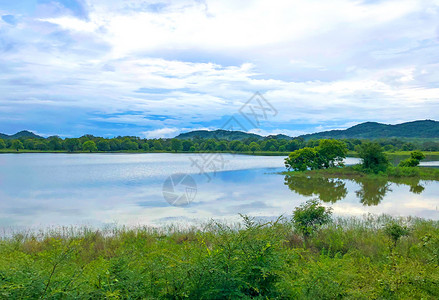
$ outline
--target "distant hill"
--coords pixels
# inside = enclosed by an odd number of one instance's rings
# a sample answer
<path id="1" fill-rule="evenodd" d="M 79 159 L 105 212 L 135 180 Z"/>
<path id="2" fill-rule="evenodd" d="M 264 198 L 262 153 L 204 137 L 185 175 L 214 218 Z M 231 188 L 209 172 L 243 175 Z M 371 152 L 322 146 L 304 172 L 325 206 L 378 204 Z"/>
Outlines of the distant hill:
<path id="1" fill-rule="evenodd" d="M 333 130 L 299 136 L 307 140 L 312 139 L 332 138 L 336 139 L 351 138 L 366 139 L 389 138 L 439 138 L 439 122 L 431 120 L 422 120 L 420 121 L 408 122 L 394 125 L 390 125 L 373 122 L 367 122 L 356 125 L 345 130 Z"/>
<path id="2" fill-rule="evenodd" d="M 361 139 L 394 138 L 439 138 L 439 122 L 432 120 L 421 120 L 393 125 L 389 125 L 375 122 L 367 122 L 356 125 L 345 130 L 334 130 L 298 136 L 306 140 L 313 139 L 331 138 L 336 139 L 352 138 Z M 180 134 L 175 138 L 182 139 L 192 139 L 197 137 L 207 139 L 214 138 L 228 140 L 243 140 L 248 138 L 265 139 L 292 139 L 294 138 L 281 134 L 265 137 L 260 135 L 238 131 L 214 130 L 215 131 L 199 130 Z"/>
<path id="3" fill-rule="evenodd" d="M 207 139 L 211 139 L 230 140 L 228 141 L 237 140 L 243 140 L 249 138 L 255 138 L 259 140 L 265 138 L 256 134 L 239 131 L 231 131 L 223 130 L 219 129 L 219 130 L 210 131 L 206 130 L 198 130 L 180 134 L 174 138 L 185 140 L 183 139 L 192 139 L 196 138 Z"/>
<path id="4" fill-rule="evenodd" d="M 29 138 L 44 138 L 26 130 L 23 131 L 21 131 L 13 135 L 8 135 L 0 133 L 0 138 L 3 139 L 12 139 Z"/>

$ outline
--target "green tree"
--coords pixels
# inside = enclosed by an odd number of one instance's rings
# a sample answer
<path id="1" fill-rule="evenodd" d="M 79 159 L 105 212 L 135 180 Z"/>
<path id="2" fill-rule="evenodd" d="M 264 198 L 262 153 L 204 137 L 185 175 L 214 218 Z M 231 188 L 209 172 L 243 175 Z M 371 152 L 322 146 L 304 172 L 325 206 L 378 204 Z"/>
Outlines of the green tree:
<path id="1" fill-rule="evenodd" d="M 392 247 L 396 247 L 397 243 L 401 237 L 406 236 L 409 234 L 409 230 L 406 226 L 402 226 L 394 221 L 390 222 L 384 226 L 384 233 L 388 236 L 392 243 Z"/>
<path id="2" fill-rule="evenodd" d="M 411 158 L 421 161 L 421 160 L 425 159 L 425 155 L 420 151 L 414 151 L 410 153 L 411 157 Z"/>
<path id="3" fill-rule="evenodd" d="M 116 139 L 111 139 L 109 142 L 110 146 L 110 150 L 112 151 L 116 151 L 121 150 L 121 144 L 120 140 Z"/>
<path id="4" fill-rule="evenodd" d="M 2 139 L 0 139 L 0 149 L 2 149 L 6 148 L 6 144 L 4 140 Z"/>
<path id="5" fill-rule="evenodd" d="M 387 157 L 384 153 L 382 147 L 378 143 L 374 142 L 365 142 L 362 144 L 357 146 L 356 149 L 360 158 L 362 159 L 362 167 L 364 171 L 369 172 L 377 173 L 381 171 L 385 171 L 389 165 L 389 161 Z"/>
<path id="6" fill-rule="evenodd" d="M 98 149 L 94 141 L 89 140 L 89 141 L 84 142 L 83 146 L 82 144 L 82 149 L 85 151 L 94 152 L 98 151 Z"/>
<path id="7" fill-rule="evenodd" d="M 158 140 L 154 140 L 153 145 L 154 149 L 157 150 L 162 150 L 163 148 L 162 143 Z"/>
<path id="8" fill-rule="evenodd" d="M 48 146 L 50 150 L 55 150 L 53 151 L 62 150 L 63 148 L 63 140 L 57 136 L 53 136 L 48 138 Z"/>
<path id="9" fill-rule="evenodd" d="M 72 152 L 76 151 L 80 149 L 80 143 L 79 139 L 75 138 L 70 138 L 72 139 L 65 139 L 64 144 L 64 146 L 68 152 Z"/>
<path id="10" fill-rule="evenodd" d="M 188 140 L 184 140 L 182 143 L 183 149 L 183 151 L 190 151 L 191 145 L 192 147 L 192 142 Z"/>
<path id="11" fill-rule="evenodd" d="M 27 139 L 23 141 L 24 148 L 30 150 L 34 150 L 35 148 L 35 140 L 33 139 Z"/>
<path id="12" fill-rule="evenodd" d="M 171 142 L 171 149 L 176 152 L 182 151 L 183 150 L 183 146 L 181 141 L 178 139 L 172 139 Z"/>
<path id="13" fill-rule="evenodd" d="M 327 208 L 321 205 L 321 202 L 317 199 L 312 199 L 307 201 L 303 204 L 298 207 L 294 210 L 292 218 L 293 224 L 296 229 L 303 234 L 304 238 L 305 238 L 311 235 L 321 226 L 331 221 L 332 213 L 331 208 Z"/>
<path id="14" fill-rule="evenodd" d="M 418 151 L 415 151 L 411 152 L 411 157 L 407 159 L 401 161 L 398 166 L 403 167 L 414 167 L 418 166 L 421 160 L 425 158 L 425 156 L 422 152 Z"/>
<path id="15" fill-rule="evenodd" d="M 148 142 L 146 142 L 141 145 L 143 146 L 141 146 L 143 151 L 148 152 L 150 150 Z"/>
<path id="16" fill-rule="evenodd" d="M 340 166 L 344 166 L 343 161 L 346 157 L 347 153 L 347 147 L 345 143 L 341 141 L 337 140 L 328 139 L 320 140 L 319 145 L 317 148 L 317 152 L 320 160 L 320 164 L 325 168 Z"/>
<path id="17" fill-rule="evenodd" d="M 129 138 L 128 137 L 124 139 L 121 144 L 121 149 L 124 150 L 138 150 L 139 148 L 139 146 L 137 142 L 133 141 Z"/>
<path id="18" fill-rule="evenodd" d="M 260 151 L 260 147 L 258 143 L 254 142 L 251 142 L 249 146 L 250 151 L 251 151 L 254 155 L 255 151 Z"/>
<path id="19" fill-rule="evenodd" d="M 98 150 L 101 151 L 110 151 L 111 147 L 109 141 L 108 141 L 104 139 L 100 140 L 99 140 L 96 145 Z"/>
<path id="20" fill-rule="evenodd" d="M 304 171 L 308 169 L 314 170 L 319 168 L 318 156 L 317 152 L 315 148 L 306 147 L 301 149 L 293 151 L 289 155 L 285 160 L 285 165 L 288 170 L 300 171 Z"/>
<path id="21" fill-rule="evenodd" d="M 44 140 L 40 140 L 36 142 L 34 146 L 36 150 L 45 151 L 46 151 L 50 148 L 49 147 L 46 141 Z"/>
<path id="22" fill-rule="evenodd" d="M 16 150 L 18 152 L 20 149 L 24 149 L 24 146 L 22 142 L 18 140 L 13 140 L 11 146 L 11 148 Z"/>

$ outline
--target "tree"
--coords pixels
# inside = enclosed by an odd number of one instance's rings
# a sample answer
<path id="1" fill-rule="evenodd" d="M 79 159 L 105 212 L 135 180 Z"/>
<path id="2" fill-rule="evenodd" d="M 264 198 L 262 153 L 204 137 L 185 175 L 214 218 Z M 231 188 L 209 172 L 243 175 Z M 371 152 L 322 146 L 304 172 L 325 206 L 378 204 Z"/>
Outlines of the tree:
<path id="1" fill-rule="evenodd" d="M 0 149 L 2 149 L 6 148 L 6 144 L 4 140 L 2 139 L 0 139 Z"/>
<path id="2" fill-rule="evenodd" d="M 103 139 L 101 140 L 99 140 L 97 144 L 97 149 L 100 151 L 110 151 L 111 147 L 109 142 L 107 140 Z"/>
<path id="3" fill-rule="evenodd" d="M 110 146 L 110 150 L 113 151 L 117 151 L 121 149 L 121 144 L 120 140 L 116 139 L 111 139 L 109 142 Z"/>
<path id="4" fill-rule="evenodd" d="M 146 152 L 148 152 L 150 148 L 149 149 L 149 145 L 148 142 L 146 142 L 142 144 L 142 150 Z"/>
<path id="5" fill-rule="evenodd" d="M 171 142 L 171 149 L 176 152 L 182 151 L 183 149 L 182 142 L 178 139 L 172 139 Z"/>
<path id="6" fill-rule="evenodd" d="M 33 139 L 26 139 L 23 143 L 25 149 L 32 150 L 36 149 L 35 148 L 35 140 Z"/>
<path id="7" fill-rule="evenodd" d="M 398 164 L 398 166 L 403 167 L 414 167 L 418 166 L 421 160 L 425 158 L 425 156 L 422 152 L 418 151 L 413 151 L 410 158 L 403 160 Z"/>
<path id="8" fill-rule="evenodd" d="M 94 141 L 89 140 L 89 141 L 84 142 L 83 146 L 82 144 L 82 149 L 85 151 L 94 152 L 98 151 L 98 149 Z"/>
<path id="9" fill-rule="evenodd" d="M 49 142 L 48 141 L 48 146 L 50 150 L 62 150 L 63 148 L 63 140 L 57 136 L 53 136 L 48 138 Z"/>
<path id="10" fill-rule="evenodd" d="M 424 159 L 425 157 L 425 155 L 420 151 L 415 151 L 411 152 L 411 158 L 418 160 L 419 160 L 419 161 Z"/>
<path id="11" fill-rule="evenodd" d="M 409 230 L 406 226 L 402 226 L 394 221 L 393 221 L 391 222 L 390 222 L 384 226 L 384 233 L 388 236 L 392 243 L 393 248 L 395 248 L 397 244 L 397 243 L 401 237 L 409 235 L 410 231 Z"/>
<path id="12" fill-rule="evenodd" d="M 45 151 L 49 149 L 48 145 L 44 140 L 40 140 L 35 143 L 34 147 L 36 150 Z"/>
<path id="13" fill-rule="evenodd" d="M 308 169 L 314 170 L 319 168 L 318 156 L 317 152 L 315 148 L 306 147 L 301 149 L 293 151 L 289 155 L 285 160 L 285 165 L 289 171 L 292 169 L 295 171 L 304 171 Z"/>
<path id="14" fill-rule="evenodd" d="M 163 148 L 162 143 L 158 140 L 154 140 L 153 145 L 154 149 L 157 150 L 162 150 Z"/>
<path id="15" fill-rule="evenodd" d="M 387 157 L 384 153 L 382 147 L 378 143 L 374 142 L 365 142 L 362 144 L 357 146 L 356 149 L 360 158 L 362 159 L 362 167 L 364 171 L 369 172 L 377 173 L 385 171 L 389 165 L 389 161 Z"/>
<path id="16" fill-rule="evenodd" d="M 183 151 L 189 151 L 192 145 L 192 142 L 188 140 L 184 140 L 182 143 L 183 149 Z"/>
<path id="17" fill-rule="evenodd" d="M 11 148 L 15 149 L 17 152 L 21 149 L 24 149 L 23 143 L 21 141 L 17 140 L 13 140 L 11 146 Z"/>
<path id="18" fill-rule="evenodd" d="M 121 149 L 124 150 L 138 150 L 139 148 L 139 146 L 137 142 L 133 141 L 129 138 L 128 137 L 124 139 L 121 144 Z"/>
<path id="19" fill-rule="evenodd" d="M 75 138 L 71 138 L 73 139 L 65 139 L 64 144 L 64 146 L 68 152 L 72 152 L 76 151 L 80 149 L 80 144 L 79 139 Z"/>
<path id="20" fill-rule="evenodd" d="M 347 153 L 347 147 L 345 143 L 341 141 L 328 139 L 320 140 L 319 145 L 317 148 L 318 155 L 320 160 L 320 164 L 325 168 L 340 166 L 344 166 L 343 161 L 346 157 Z"/>
<path id="21" fill-rule="evenodd" d="M 292 219 L 294 227 L 300 232 L 302 233 L 305 239 L 309 236 L 313 234 L 319 227 L 331 221 L 332 213 L 331 208 L 327 208 L 321 205 L 321 202 L 317 199 L 312 199 L 307 201 L 303 204 L 298 207 L 294 210 Z"/>
<path id="22" fill-rule="evenodd" d="M 249 146 L 250 151 L 251 151 L 254 155 L 255 151 L 260 151 L 260 146 L 255 142 L 251 142 Z"/>

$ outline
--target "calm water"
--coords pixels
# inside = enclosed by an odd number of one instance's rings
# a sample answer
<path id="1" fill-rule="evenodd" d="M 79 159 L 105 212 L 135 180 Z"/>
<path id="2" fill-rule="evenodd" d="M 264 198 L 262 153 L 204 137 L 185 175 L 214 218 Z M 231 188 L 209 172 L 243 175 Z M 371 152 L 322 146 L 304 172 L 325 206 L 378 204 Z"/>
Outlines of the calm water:
<path id="1" fill-rule="evenodd" d="M 212 218 L 230 220 L 238 219 L 238 213 L 267 217 L 289 214 L 297 205 L 312 197 L 319 197 L 330 205 L 338 215 L 360 215 L 366 213 L 382 213 L 405 216 L 409 215 L 439 219 L 439 183 L 426 181 L 403 182 L 360 181 L 333 179 L 295 179 L 272 173 L 283 171 L 283 157 L 269 156 L 220 155 L 203 157 L 212 163 L 206 165 L 206 173 L 199 174 L 203 163 L 202 157 L 196 154 L 5 154 L 0 156 L 0 228 L 41 227 L 60 225 L 82 225 L 101 226 L 107 224 L 135 225 L 148 224 L 161 224 L 171 221 L 196 222 Z M 163 197 L 163 184 L 168 177 L 176 173 L 190 174 L 196 183 L 196 190 L 190 189 L 190 195 L 195 197 L 188 206 L 172 206 Z M 189 191 L 180 185 L 174 192 L 178 195 Z M 348 163 L 354 163 L 357 159 L 348 159 Z M 438 165 L 438 162 L 429 162 L 428 165 Z"/>

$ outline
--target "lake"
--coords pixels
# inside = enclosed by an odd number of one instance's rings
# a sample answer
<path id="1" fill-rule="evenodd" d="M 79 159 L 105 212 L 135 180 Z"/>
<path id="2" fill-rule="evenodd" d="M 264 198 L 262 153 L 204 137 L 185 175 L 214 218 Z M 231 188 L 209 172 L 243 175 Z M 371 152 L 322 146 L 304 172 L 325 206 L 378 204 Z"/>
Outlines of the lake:
<path id="1" fill-rule="evenodd" d="M 0 154 L 0 228 L 42 228 L 50 226 L 66 226 L 75 225 L 104 226 L 109 224 L 128 225 L 158 225 L 174 222 L 194 223 L 210 219 L 233 221 L 239 218 L 239 213 L 271 218 L 284 214 L 291 214 L 295 207 L 309 198 L 319 197 L 334 209 L 336 215 L 352 216 L 370 213 L 377 214 L 385 213 L 396 216 L 417 216 L 439 220 L 439 183 L 430 181 L 400 182 L 362 181 L 331 179 L 295 179 L 275 173 L 284 171 L 283 156 L 257 156 L 222 154 L 182 154 L 157 153 L 149 154 Z M 430 161 L 422 164 L 432 166 L 439 166 L 438 162 Z M 347 164 L 357 163 L 358 159 L 348 157 Z"/>

